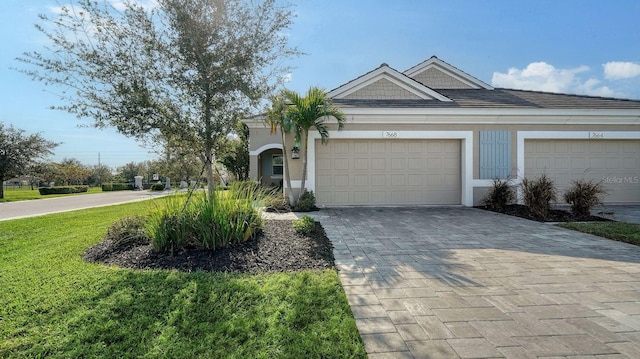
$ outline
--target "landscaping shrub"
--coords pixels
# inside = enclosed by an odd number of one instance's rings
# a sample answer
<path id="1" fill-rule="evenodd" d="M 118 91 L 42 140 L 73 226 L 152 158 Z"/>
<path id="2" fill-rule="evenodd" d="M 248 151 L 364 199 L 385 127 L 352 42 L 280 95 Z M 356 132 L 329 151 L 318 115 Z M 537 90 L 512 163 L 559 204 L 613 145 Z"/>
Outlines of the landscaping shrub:
<path id="1" fill-rule="evenodd" d="M 489 208 L 493 210 L 502 210 L 509 204 L 513 203 L 515 199 L 515 195 L 512 188 L 510 186 L 510 180 L 494 179 L 492 186 L 489 191 L 486 195 L 481 202 Z"/>
<path id="2" fill-rule="evenodd" d="M 153 240 L 154 247 L 158 250 L 172 252 L 185 247 L 195 247 L 213 250 L 224 248 L 246 241 L 256 235 L 261 229 L 263 222 L 256 204 L 265 200 L 259 188 L 239 185 L 224 191 L 217 190 L 212 193 L 200 192 L 196 193 L 191 196 L 179 195 L 173 196 L 167 199 L 167 205 L 158 209 L 151 217 L 148 228 Z"/>
<path id="3" fill-rule="evenodd" d="M 110 183 L 108 184 L 103 184 L 102 186 L 102 190 L 103 192 L 110 191 L 119 191 L 130 190 L 134 190 L 134 184 L 130 183 Z"/>
<path id="4" fill-rule="evenodd" d="M 551 203 L 557 201 L 557 193 L 553 181 L 548 178 L 546 174 L 542 174 L 539 178 L 532 180 L 525 178 L 522 181 L 523 198 L 525 206 L 527 206 L 531 214 L 538 218 L 543 219 L 547 218 L 551 210 Z"/>
<path id="5" fill-rule="evenodd" d="M 602 204 L 602 201 L 607 192 L 602 182 L 596 182 L 593 180 L 580 179 L 573 182 L 572 186 L 564 193 L 564 200 L 571 205 L 571 212 L 578 216 L 589 216 L 591 210 L 595 205 Z"/>
<path id="6" fill-rule="evenodd" d="M 303 215 L 301 218 L 294 220 L 292 224 L 294 229 L 299 233 L 304 234 L 308 234 L 312 232 L 314 230 L 315 226 L 315 220 L 311 217 L 307 215 Z"/>
<path id="7" fill-rule="evenodd" d="M 289 203 L 289 199 L 281 193 L 274 193 L 266 198 L 264 207 L 267 212 L 279 212 L 277 213 L 285 212 L 289 212 L 291 209 Z"/>
<path id="8" fill-rule="evenodd" d="M 166 185 L 160 182 L 159 182 L 151 185 L 150 189 L 153 191 L 162 191 L 165 189 Z"/>
<path id="9" fill-rule="evenodd" d="M 40 195 L 62 194 L 66 194 L 79 193 L 87 192 L 89 188 L 88 186 L 57 186 L 53 187 L 40 187 L 39 190 Z"/>
<path id="10" fill-rule="evenodd" d="M 300 212 L 309 212 L 317 209 L 316 205 L 316 199 L 313 191 L 309 191 L 305 190 L 299 199 L 295 207 L 295 211 Z"/>
<path id="11" fill-rule="evenodd" d="M 127 247 L 136 244 L 143 244 L 150 243 L 151 239 L 147 233 L 145 226 L 147 222 L 146 218 L 139 216 L 130 216 L 121 219 L 111 224 L 107 231 L 105 238 L 107 240 L 111 240 L 118 247 Z"/>

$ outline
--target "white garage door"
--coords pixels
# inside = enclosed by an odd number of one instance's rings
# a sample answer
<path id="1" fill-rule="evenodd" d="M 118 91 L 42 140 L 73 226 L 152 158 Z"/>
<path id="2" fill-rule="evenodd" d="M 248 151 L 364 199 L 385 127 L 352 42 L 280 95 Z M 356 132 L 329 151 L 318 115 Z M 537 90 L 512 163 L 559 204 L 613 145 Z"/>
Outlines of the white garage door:
<path id="1" fill-rule="evenodd" d="M 316 154 L 316 194 L 318 205 L 386 205 L 461 204 L 460 140 L 332 140 L 326 145 L 322 145 L 318 139 L 315 144 Z"/>
<path id="2" fill-rule="evenodd" d="M 562 196 L 573 180 L 577 180 L 582 178 L 602 181 L 609 193 L 604 202 L 611 203 L 640 203 L 640 141 L 632 140 L 525 140 L 525 176 L 530 179 L 545 173 L 554 180 L 560 196 L 559 202 L 563 202 Z"/>

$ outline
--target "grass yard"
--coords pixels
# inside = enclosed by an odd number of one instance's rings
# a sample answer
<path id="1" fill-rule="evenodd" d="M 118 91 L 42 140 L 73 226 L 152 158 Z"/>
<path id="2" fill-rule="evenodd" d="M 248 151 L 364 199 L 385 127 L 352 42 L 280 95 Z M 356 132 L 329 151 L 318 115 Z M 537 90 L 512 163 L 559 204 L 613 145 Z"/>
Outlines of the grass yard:
<path id="1" fill-rule="evenodd" d="M 572 222 L 567 223 L 559 223 L 558 226 L 565 228 L 571 229 L 586 233 L 592 234 L 603 237 L 640 246 L 640 224 L 621 222 L 588 222 L 584 223 Z"/>
<path id="2" fill-rule="evenodd" d="M 30 187 L 16 188 L 8 187 L 4 189 L 4 198 L 0 199 L 0 203 L 5 202 L 11 202 L 27 200 L 33 200 L 38 199 L 59 197 L 63 196 L 82 195 L 94 193 L 101 193 L 102 189 L 99 187 L 89 187 L 89 191 L 84 193 L 64 194 L 55 194 L 43 196 L 39 193 L 38 189 L 31 190 Z"/>
<path id="3" fill-rule="evenodd" d="M 337 274 L 334 270 L 279 274 L 247 275 L 153 270 L 143 271 L 129 270 L 87 263 L 80 258 L 85 249 L 101 240 L 110 224 L 120 217 L 150 210 L 151 204 L 146 201 L 121 205 L 0 222 L 0 358 L 27 357 L 71 357 L 264 358 L 365 358 L 366 354 Z"/>

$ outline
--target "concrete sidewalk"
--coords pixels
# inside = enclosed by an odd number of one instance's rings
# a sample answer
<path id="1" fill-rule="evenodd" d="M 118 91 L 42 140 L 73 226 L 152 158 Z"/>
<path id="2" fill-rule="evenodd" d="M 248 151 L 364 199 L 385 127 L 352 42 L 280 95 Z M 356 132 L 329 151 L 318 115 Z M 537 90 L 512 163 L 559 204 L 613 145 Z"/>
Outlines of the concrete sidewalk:
<path id="1" fill-rule="evenodd" d="M 105 206 L 150 199 L 164 196 L 173 192 L 129 191 L 115 191 L 92 194 L 76 195 L 65 197 L 47 198 L 36 200 L 0 203 L 0 221 L 31 217 L 54 213 Z"/>
<path id="2" fill-rule="evenodd" d="M 443 208 L 352 208 L 326 209 L 312 214 L 322 225 L 333 244 L 339 274 L 370 358 L 640 358 L 640 247 L 613 241 L 545 224 L 476 209 L 447 207 Z"/>

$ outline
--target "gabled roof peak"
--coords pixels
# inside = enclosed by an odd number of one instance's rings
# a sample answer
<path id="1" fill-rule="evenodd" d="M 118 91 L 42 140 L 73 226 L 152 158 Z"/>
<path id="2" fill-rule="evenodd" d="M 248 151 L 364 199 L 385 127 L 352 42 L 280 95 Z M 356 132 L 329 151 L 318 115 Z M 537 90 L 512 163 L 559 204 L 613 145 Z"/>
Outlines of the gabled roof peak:
<path id="1" fill-rule="evenodd" d="M 435 68 L 441 72 L 453 78 L 469 87 L 478 89 L 482 88 L 492 90 L 493 87 L 471 75 L 455 67 L 433 55 L 428 59 L 414 66 L 403 72 L 407 76 L 413 78 L 422 73 L 432 68 Z"/>

